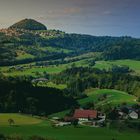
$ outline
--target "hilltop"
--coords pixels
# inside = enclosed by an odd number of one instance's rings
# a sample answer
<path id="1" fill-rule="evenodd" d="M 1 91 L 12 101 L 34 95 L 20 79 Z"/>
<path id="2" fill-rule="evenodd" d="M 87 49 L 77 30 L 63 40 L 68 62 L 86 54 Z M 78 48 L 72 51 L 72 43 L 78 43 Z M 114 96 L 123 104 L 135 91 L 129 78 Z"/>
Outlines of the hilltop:
<path id="1" fill-rule="evenodd" d="M 17 29 L 32 30 L 47 30 L 47 27 L 41 23 L 35 20 L 31 19 L 24 19 L 16 23 L 9 27 L 11 29 Z"/>

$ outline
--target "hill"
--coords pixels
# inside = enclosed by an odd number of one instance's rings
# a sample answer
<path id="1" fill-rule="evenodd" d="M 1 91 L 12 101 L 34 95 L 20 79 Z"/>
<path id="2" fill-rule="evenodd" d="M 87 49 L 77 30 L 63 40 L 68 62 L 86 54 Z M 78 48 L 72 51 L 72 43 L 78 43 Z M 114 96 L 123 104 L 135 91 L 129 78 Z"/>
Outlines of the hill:
<path id="1" fill-rule="evenodd" d="M 5 66 L 29 63 L 31 62 L 57 60 L 71 58 L 77 56 L 94 52 L 100 54 L 96 57 L 93 58 L 96 60 L 107 60 L 130 59 L 135 59 L 140 60 L 140 39 L 125 36 L 125 37 L 96 36 L 77 34 L 69 34 L 61 31 L 55 30 L 49 30 L 41 23 L 32 19 L 24 19 L 14 24 L 7 29 L 1 29 L 0 32 L 0 66 Z"/>
<path id="2" fill-rule="evenodd" d="M 31 19 L 24 19 L 14 24 L 7 29 L 1 29 L 0 32 L 0 65 L 3 66 L 19 64 L 23 64 L 27 63 L 40 61 L 53 60 L 64 59 L 68 57 L 72 57 L 85 54 L 90 52 L 99 53 L 98 57 L 93 58 L 99 60 L 106 60 L 129 59 L 140 59 L 140 39 L 125 36 L 125 37 L 96 36 L 77 34 L 69 34 L 61 31 L 55 30 L 47 30 L 47 27 L 41 23 L 35 20 Z"/>
<path id="3" fill-rule="evenodd" d="M 41 23 L 38 22 L 32 19 L 25 19 L 23 20 L 22 20 L 16 23 L 9 27 L 9 28 L 14 29 L 18 29 L 33 30 L 47 30 L 46 26 Z"/>
<path id="4" fill-rule="evenodd" d="M 133 96 L 121 91 L 108 89 L 100 89 L 94 90 L 96 89 L 89 89 L 91 90 L 86 90 L 86 93 L 87 97 L 82 99 L 78 100 L 79 104 L 83 106 L 87 104 L 88 103 L 94 102 L 96 105 L 96 107 L 104 107 L 109 104 L 112 106 L 115 106 L 120 105 L 124 103 L 129 104 L 136 104 L 137 102 L 136 103 L 137 98 L 134 96 Z M 103 98 L 104 97 L 106 98 Z"/>

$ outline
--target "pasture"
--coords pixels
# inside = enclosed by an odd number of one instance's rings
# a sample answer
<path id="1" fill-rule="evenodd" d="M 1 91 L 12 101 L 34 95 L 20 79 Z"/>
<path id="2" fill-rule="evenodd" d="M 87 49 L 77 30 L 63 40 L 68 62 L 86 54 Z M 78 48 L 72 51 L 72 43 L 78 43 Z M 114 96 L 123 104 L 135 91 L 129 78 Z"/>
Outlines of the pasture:
<path id="1" fill-rule="evenodd" d="M 89 103 L 95 103 L 95 107 L 100 107 L 104 108 L 106 105 L 117 106 L 121 104 L 125 103 L 129 105 L 132 105 L 138 103 L 137 101 L 137 97 L 136 97 L 132 95 L 130 95 L 122 91 L 107 89 L 96 89 L 92 88 L 85 91 L 85 92 L 87 96 L 88 97 L 77 100 L 80 106 L 82 107 L 88 104 Z M 63 117 L 70 112 L 70 110 L 67 110 L 60 112 L 49 115 L 49 117 L 56 117 L 56 116 L 61 118 Z M 98 99 L 104 95 L 106 95 L 107 98 L 104 100 L 100 100 Z"/>
<path id="2" fill-rule="evenodd" d="M 33 65 L 30 69 L 30 64 L 23 65 L 19 65 L 25 67 L 23 70 L 15 70 L 9 71 L 10 67 L 0 67 L 0 73 L 1 71 L 4 75 L 9 76 L 18 76 L 29 75 L 36 76 L 36 72 L 37 73 L 43 74 L 43 72 L 46 72 L 50 74 L 60 73 L 61 72 L 67 68 L 70 68 L 74 63 L 77 67 L 81 66 L 85 66 L 83 67 L 89 66 L 88 60 L 93 60 L 90 58 L 86 58 L 88 59 L 83 59 L 78 61 L 65 64 L 55 65 L 51 65 L 44 67 L 46 66 L 42 67 L 35 66 L 34 67 L 34 63 L 31 64 Z M 112 61 L 96 61 L 95 67 L 94 65 L 93 68 L 105 69 L 109 70 L 108 69 L 112 67 L 112 65 L 119 65 L 117 66 L 122 65 L 129 66 L 134 72 L 132 73 L 139 75 L 140 73 L 140 61 L 132 60 L 116 60 Z"/>
<path id="3" fill-rule="evenodd" d="M 9 76 L 24 76 L 22 75 L 36 76 L 36 72 L 37 73 L 43 74 L 43 72 L 46 72 L 50 74 L 60 73 L 61 72 L 67 68 L 71 67 L 74 63 L 76 67 L 77 66 L 88 66 L 88 65 L 85 60 L 82 60 L 78 61 L 66 64 L 62 64 L 55 66 L 57 65 L 50 65 L 45 67 L 44 65 L 44 67 L 34 66 L 31 67 L 26 64 L 27 65 L 20 65 L 23 66 L 23 70 L 9 70 L 10 68 L 10 66 L 6 67 L 0 67 L 0 73 L 1 71 L 4 75 Z"/>
<path id="4" fill-rule="evenodd" d="M 7 125 L 5 126 L 9 125 L 8 120 L 9 119 L 13 119 L 16 126 L 17 125 L 23 125 L 36 124 L 41 122 L 43 120 L 35 118 L 34 118 L 28 115 L 24 115 L 12 113 L 1 113 L 0 116 L 0 125 Z"/>
<path id="5" fill-rule="evenodd" d="M 85 105 L 90 102 L 92 102 L 96 103 L 97 108 L 98 106 L 102 106 L 101 107 L 108 104 L 113 105 L 118 105 L 123 103 L 130 104 L 134 104 L 138 102 L 136 102 L 137 98 L 136 97 L 128 94 L 124 92 L 116 90 L 104 89 L 88 89 L 90 90 L 86 90 L 85 92 L 87 95 L 87 97 L 79 100 L 78 101 L 81 106 Z M 103 100 L 99 100 L 100 97 L 104 95 L 106 95 L 106 98 Z"/>
<path id="6" fill-rule="evenodd" d="M 37 135 L 54 139 L 55 140 L 94 140 L 92 139 L 99 140 L 112 140 L 114 137 L 115 139 L 116 140 L 131 140 L 135 137 L 136 140 L 140 139 L 140 134 L 137 132 L 132 131 L 134 130 L 130 130 L 119 132 L 119 131 L 115 129 L 103 128 L 96 128 L 84 126 L 80 126 L 76 128 L 74 126 L 70 126 L 60 127 L 56 128 L 52 127 L 51 122 L 48 120 L 44 121 L 42 121 L 35 124 L 31 124 L 25 125 L 21 124 L 17 126 L 10 126 L 6 124 L 0 125 L 0 132 L 6 135 L 16 135 L 21 136 L 26 139 L 28 137 L 33 135 Z M 13 117 L 13 114 L 5 114 L 8 115 L 8 119 L 9 118 Z M 32 117 L 30 117 L 28 121 L 30 124 L 30 122 L 32 119 Z M 18 115 L 16 113 L 17 117 L 18 119 Z"/>
<path id="7" fill-rule="evenodd" d="M 140 61 L 134 60 L 130 60 L 128 59 L 124 60 L 126 59 L 122 60 L 118 60 L 106 61 L 96 61 L 96 65 L 94 67 L 101 69 L 108 69 L 112 67 L 112 65 L 119 65 L 117 66 L 123 65 L 127 66 L 131 69 L 133 70 L 138 74 L 140 74 Z"/>

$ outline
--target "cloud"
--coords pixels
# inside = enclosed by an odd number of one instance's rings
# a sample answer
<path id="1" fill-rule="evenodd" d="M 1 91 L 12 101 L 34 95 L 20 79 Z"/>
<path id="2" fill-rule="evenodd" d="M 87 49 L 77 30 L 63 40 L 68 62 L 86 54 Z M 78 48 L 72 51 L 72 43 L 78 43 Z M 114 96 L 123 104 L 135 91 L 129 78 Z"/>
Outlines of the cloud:
<path id="1" fill-rule="evenodd" d="M 55 9 L 46 11 L 45 14 L 40 15 L 35 18 L 41 20 L 45 20 L 50 19 L 48 20 L 52 19 L 51 20 L 55 19 L 55 20 L 59 18 L 61 18 L 70 17 L 68 18 L 72 17 L 81 16 L 82 11 L 83 13 L 82 8 L 76 7 L 65 7 L 67 8 Z"/>
<path id="2" fill-rule="evenodd" d="M 55 16 L 60 16 L 69 15 L 73 15 L 78 14 L 82 12 L 82 9 L 78 7 L 65 7 L 67 8 L 56 9 L 48 11 L 47 13 Z"/>

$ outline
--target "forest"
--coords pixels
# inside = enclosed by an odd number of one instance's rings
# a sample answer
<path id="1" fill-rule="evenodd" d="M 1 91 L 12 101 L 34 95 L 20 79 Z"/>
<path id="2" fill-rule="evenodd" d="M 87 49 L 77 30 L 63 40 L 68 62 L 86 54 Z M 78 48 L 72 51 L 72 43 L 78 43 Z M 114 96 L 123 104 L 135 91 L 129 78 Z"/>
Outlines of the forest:
<path id="1" fill-rule="evenodd" d="M 52 81 L 55 83 L 67 84 L 68 89 L 68 92 L 74 96 L 82 96 L 84 93 L 85 89 L 91 88 L 108 89 L 115 89 L 127 92 L 128 94 L 132 94 L 140 97 L 139 91 L 140 89 L 140 77 L 138 76 L 134 76 L 129 73 L 131 71 L 128 67 L 124 66 L 113 66 L 111 69 L 107 70 L 102 70 L 95 68 L 94 69 L 89 67 L 73 67 L 69 69 L 67 69 L 59 74 L 57 74 L 52 77 Z"/>
<path id="2" fill-rule="evenodd" d="M 5 36 L 5 34 L 1 33 L 0 36 L 0 51 L 2 52 L 0 55 L 0 65 L 11 65 L 27 63 L 39 61 L 53 60 L 62 59 L 67 57 L 71 57 L 83 54 L 83 53 L 94 52 L 100 52 L 100 54 L 97 59 L 96 57 L 95 59 L 102 60 L 108 60 L 127 59 L 132 59 L 139 60 L 140 58 L 139 56 L 140 52 L 140 40 L 138 39 L 133 38 L 129 37 L 111 37 L 107 36 L 103 37 L 97 37 L 88 35 L 72 34 L 63 33 L 62 35 L 62 32 L 51 31 L 52 35 L 54 32 L 54 37 L 49 38 L 45 36 L 45 38 L 35 34 L 35 32 L 31 31 L 33 32 L 25 32 L 21 35 L 17 37 L 13 36 Z M 18 57 L 18 53 L 19 51 L 25 54 L 28 54 L 29 57 L 23 57 L 21 60 L 17 59 Z M 58 48 L 61 50 L 59 52 L 53 51 L 49 52 L 48 48 L 50 45 L 53 49 Z M 46 30 L 45 32 L 50 32 Z"/>
<path id="3" fill-rule="evenodd" d="M 40 87 L 35 87 L 31 84 L 30 77 L 22 77 L 16 78 L 8 77 L 8 78 L 1 75 L 0 80 L 0 90 L 1 94 L 0 95 L 0 112 L 9 112 L 13 113 L 13 112 L 17 113 L 19 112 L 27 114 L 38 115 L 47 115 L 56 112 L 62 111 L 66 109 L 70 108 L 77 105 L 77 102 L 71 97 L 73 96 L 66 96 L 61 90 L 54 88 L 44 87 L 46 88 Z"/>

